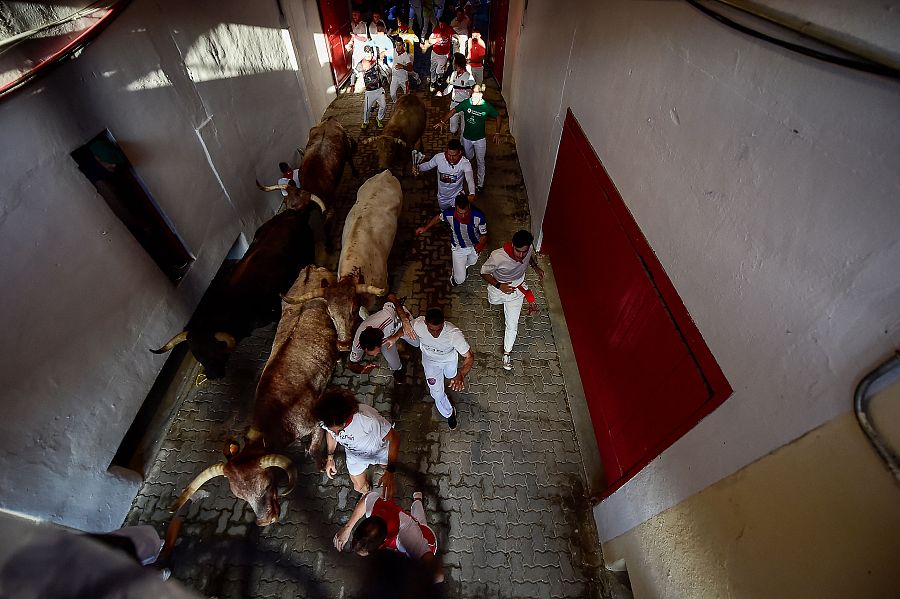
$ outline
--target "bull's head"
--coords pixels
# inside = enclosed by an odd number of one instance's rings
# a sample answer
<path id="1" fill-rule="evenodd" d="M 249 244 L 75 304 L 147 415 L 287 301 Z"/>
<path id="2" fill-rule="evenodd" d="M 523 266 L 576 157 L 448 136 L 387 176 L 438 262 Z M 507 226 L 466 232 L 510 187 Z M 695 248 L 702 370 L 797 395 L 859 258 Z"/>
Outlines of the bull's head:
<path id="1" fill-rule="evenodd" d="M 327 279 L 323 279 L 321 288 L 296 297 L 283 296 L 283 300 L 288 304 L 301 305 L 316 298 L 323 298 L 326 303 L 328 313 L 334 324 L 337 335 L 337 340 L 336 344 L 339 351 L 350 351 L 352 343 L 355 320 L 358 313 L 361 298 L 364 294 L 383 295 L 386 290 L 358 282 L 362 278 L 355 274 L 344 278 L 336 283 L 330 283 Z"/>
<path id="2" fill-rule="evenodd" d="M 197 476 L 182 493 L 173 509 L 176 513 L 188 499 L 208 481 L 219 476 L 225 476 L 228 480 L 232 494 L 248 503 L 254 511 L 259 526 L 266 526 L 278 520 L 281 510 L 275 472 L 279 469 L 285 471 L 288 477 L 288 488 L 281 496 L 288 494 L 293 488 L 296 477 L 295 467 L 288 457 L 278 454 L 262 454 L 252 451 L 244 451 L 230 457 L 227 462 L 216 464 L 206 469 Z"/>
<path id="3" fill-rule="evenodd" d="M 283 190 L 288 192 L 285 201 L 286 208 L 300 210 L 307 206 L 311 202 L 316 203 L 324 214 L 326 210 L 325 204 L 322 199 L 306 190 L 299 188 L 291 181 L 287 184 L 264 186 L 257 179 L 256 184 L 259 189 L 266 192 Z"/>
<path id="4" fill-rule="evenodd" d="M 364 144 L 374 144 L 378 161 L 378 170 L 381 171 L 403 163 L 408 156 L 409 150 L 407 143 L 399 137 L 393 137 L 385 135 L 370 138 L 362 142 Z"/>
<path id="5" fill-rule="evenodd" d="M 214 380 L 224 377 L 228 361 L 237 344 L 235 337 L 229 333 L 221 331 L 212 332 L 202 331 L 183 331 L 175 336 L 159 349 L 151 349 L 150 351 L 156 354 L 166 353 L 182 342 L 187 341 L 191 352 L 197 361 L 202 365 L 207 378 Z"/>

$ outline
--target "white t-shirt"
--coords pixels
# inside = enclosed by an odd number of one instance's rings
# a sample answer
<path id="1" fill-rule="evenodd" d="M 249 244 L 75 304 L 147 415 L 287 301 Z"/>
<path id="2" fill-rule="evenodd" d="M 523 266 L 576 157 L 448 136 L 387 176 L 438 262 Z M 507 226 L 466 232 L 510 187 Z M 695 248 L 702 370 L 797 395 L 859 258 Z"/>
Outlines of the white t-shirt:
<path id="1" fill-rule="evenodd" d="M 424 537 L 418 522 L 406 512 L 402 511 L 398 514 L 400 524 L 396 543 L 398 551 L 406 555 L 417 559 L 431 552 L 430 548 L 427 541 Z M 371 517 L 376 501 L 382 497 L 379 491 L 370 491 L 365 498 L 365 513 L 366 517 Z"/>
<path id="2" fill-rule="evenodd" d="M 424 316 L 420 316 L 413 323 L 413 329 L 418 336 L 423 357 L 427 357 L 431 362 L 444 363 L 457 361 L 457 354 L 464 355 L 470 351 L 470 347 L 461 330 L 452 323 L 445 320 L 441 333 L 436 338 L 428 331 Z"/>
<path id="3" fill-rule="evenodd" d="M 300 187 L 300 178 L 299 169 L 295 169 L 292 171 L 292 175 L 291 179 L 283 177 L 278 180 L 278 185 L 287 185 L 292 179 L 298 188 Z M 284 197 L 287 197 L 288 191 L 282 188 L 281 192 Z"/>
<path id="4" fill-rule="evenodd" d="M 360 344 L 359 339 L 362 332 L 371 326 L 383 330 L 385 340 L 390 336 L 397 332 L 402 326 L 402 321 L 397 312 L 396 306 L 391 302 L 386 302 L 381 310 L 371 315 L 361 323 L 357 330 L 353 340 L 351 352 L 349 358 L 351 362 L 359 362 L 365 354 L 363 349 Z M 408 309 L 405 313 L 409 314 Z"/>
<path id="5" fill-rule="evenodd" d="M 355 455 L 358 459 L 371 461 L 375 459 L 388 442 L 384 437 L 390 432 L 392 426 L 377 410 L 365 404 L 359 404 L 359 410 L 353 417 L 349 425 L 337 434 L 321 424 L 322 428 L 344 448 L 346 453 Z"/>
<path id="6" fill-rule="evenodd" d="M 395 54 L 393 64 L 393 69 L 392 71 L 394 80 L 402 84 L 408 82 L 409 72 L 402 68 L 397 68 L 399 67 L 412 64 L 412 59 L 409 52 L 405 52 L 402 54 Z"/>
<path id="7" fill-rule="evenodd" d="M 530 262 L 533 252 L 533 245 L 531 245 L 522 262 L 513 259 L 502 247 L 493 251 L 485 262 L 481 269 L 481 274 L 490 274 L 501 283 L 507 283 L 514 286 L 518 286 L 522 284 L 524 280 L 526 270 Z"/>
<path id="8" fill-rule="evenodd" d="M 471 97 L 472 88 L 475 84 L 475 80 L 467 70 L 460 74 L 454 69 L 448 81 L 448 86 L 452 88 L 452 94 L 451 98 L 452 102 L 457 104 Z"/>
<path id="9" fill-rule="evenodd" d="M 438 203 L 442 210 L 453 206 L 455 199 L 463 190 L 464 179 L 470 194 L 475 192 L 473 172 L 470 161 L 463 156 L 455 166 L 447 162 L 446 155 L 442 152 L 434 155 L 429 161 L 423 163 L 418 166 L 420 173 L 436 168 L 438 172 Z"/>

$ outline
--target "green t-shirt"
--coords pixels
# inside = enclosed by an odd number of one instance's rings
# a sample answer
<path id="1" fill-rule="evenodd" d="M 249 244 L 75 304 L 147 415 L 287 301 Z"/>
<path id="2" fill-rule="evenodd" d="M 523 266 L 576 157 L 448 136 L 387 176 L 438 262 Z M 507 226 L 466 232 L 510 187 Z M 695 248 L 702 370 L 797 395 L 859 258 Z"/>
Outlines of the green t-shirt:
<path id="1" fill-rule="evenodd" d="M 485 138 L 485 124 L 488 117 L 495 118 L 500 115 L 493 106 L 486 101 L 483 100 L 481 104 L 473 106 L 470 99 L 466 99 L 454 108 L 457 113 L 462 112 L 464 117 L 464 126 L 463 137 L 468 140 L 475 141 Z"/>

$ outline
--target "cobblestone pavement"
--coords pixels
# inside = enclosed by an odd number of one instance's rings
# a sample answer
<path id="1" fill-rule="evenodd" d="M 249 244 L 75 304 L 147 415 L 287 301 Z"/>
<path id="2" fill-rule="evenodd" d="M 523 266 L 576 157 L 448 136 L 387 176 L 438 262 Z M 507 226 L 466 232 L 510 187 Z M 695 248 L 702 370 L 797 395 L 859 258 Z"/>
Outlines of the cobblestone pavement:
<path id="1" fill-rule="evenodd" d="M 590 507 L 583 490 L 582 468 L 558 357 L 540 285 L 530 269 L 527 281 L 537 292 L 542 314 L 523 318 L 510 372 L 501 369 L 502 310 L 487 304 L 485 287 L 477 273 L 487 255 L 483 255 L 462 286 L 450 290 L 449 232 L 442 223 L 418 239 L 412 231 L 436 213 L 435 175 L 410 177 L 408 164 L 403 178 L 404 210 L 389 263 L 393 286 L 415 315 L 436 304 L 465 332 L 476 357 L 464 392 L 452 394 L 459 413 L 459 428 L 451 433 L 428 396 L 416 350 L 401 344 L 401 355 L 411 368 L 407 385 L 395 385 L 385 365 L 369 375 L 356 375 L 338 364 L 332 384 L 352 388 L 360 399 L 394 420 L 402 438 L 397 500 L 408 509 L 413 490 L 425 490 L 429 522 L 438 534 L 439 554 L 449 578 L 444 591 L 449 597 L 607 597 L 600 578 L 602 563 Z M 330 542 L 358 501 L 339 453 L 339 475 L 332 481 L 315 469 L 302 441 L 286 452 L 298 464 L 299 480 L 284 509 L 281 521 L 262 529 L 256 526 L 251 508 L 231 495 L 224 477 L 206 483 L 210 496 L 192 506 L 172 559 L 173 576 L 202 595 L 224 597 L 361 597 L 369 587 L 364 558 L 336 551 Z M 273 324 L 241 342 L 225 379 L 209 382 L 188 392 L 127 519 L 128 524 L 149 523 L 164 531 L 174 499 L 198 472 L 221 459 L 226 437 L 242 434 L 249 422 L 256 383 L 268 355 L 275 328 Z M 511 137 L 498 146 L 488 143 L 486 192 L 478 204 L 487 215 L 492 249 L 528 223 L 526 192 Z M 335 216 L 345 216 L 362 181 L 376 172 L 372 145 L 360 147 L 358 180 L 346 169 Z M 362 94 L 340 96 L 327 111 L 359 136 Z M 429 107 L 430 124 L 447 110 L 448 100 L 419 92 Z M 424 141 L 427 156 L 443 148 L 447 135 L 428 128 Z M 505 115 L 505 104 L 495 88 L 486 97 Z"/>

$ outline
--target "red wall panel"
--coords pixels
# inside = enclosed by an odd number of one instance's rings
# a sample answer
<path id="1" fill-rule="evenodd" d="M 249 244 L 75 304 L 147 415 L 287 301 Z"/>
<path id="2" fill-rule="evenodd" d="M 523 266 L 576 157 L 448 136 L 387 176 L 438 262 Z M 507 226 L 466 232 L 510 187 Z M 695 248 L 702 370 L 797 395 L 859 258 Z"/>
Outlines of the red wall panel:
<path id="1" fill-rule="evenodd" d="M 606 496 L 623 484 L 728 397 L 732 390 L 653 252 L 570 111 L 564 127 L 543 228 L 543 249 L 551 258 L 607 479 Z"/>

